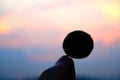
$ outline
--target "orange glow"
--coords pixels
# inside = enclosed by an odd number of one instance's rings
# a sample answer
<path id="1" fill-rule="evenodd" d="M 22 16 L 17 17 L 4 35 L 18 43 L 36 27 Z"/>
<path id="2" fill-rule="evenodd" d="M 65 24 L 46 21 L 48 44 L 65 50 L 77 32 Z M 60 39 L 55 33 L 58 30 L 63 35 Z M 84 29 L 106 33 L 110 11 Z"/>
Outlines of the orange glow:
<path id="1" fill-rule="evenodd" d="M 113 17 L 117 17 L 120 16 L 120 12 L 119 8 L 115 5 L 109 4 L 105 4 L 104 6 L 103 4 L 103 9 L 105 13 L 109 16 Z"/>
<path id="2" fill-rule="evenodd" d="M 10 29 L 9 29 L 7 24 L 0 22 L 0 34 L 8 34 L 10 31 Z"/>
<path id="3" fill-rule="evenodd" d="M 113 2 L 106 2 L 104 1 L 101 3 L 102 2 L 98 3 L 98 4 L 100 8 L 106 16 L 113 18 L 117 18 L 120 17 L 120 8 L 119 3 L 115 2 L 117 3 Z"/>

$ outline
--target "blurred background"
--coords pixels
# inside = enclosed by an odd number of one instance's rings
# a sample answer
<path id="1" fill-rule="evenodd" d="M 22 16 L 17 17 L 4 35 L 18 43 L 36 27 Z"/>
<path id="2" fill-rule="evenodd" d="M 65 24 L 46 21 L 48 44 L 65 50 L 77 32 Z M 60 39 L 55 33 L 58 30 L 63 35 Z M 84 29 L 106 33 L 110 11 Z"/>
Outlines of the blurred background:
<path id="1" fill-rule="evenodd" d="M 0 80 L 7 80 L 9 79 L 14 80 L 12 79 L 28 80 L 37 79 L 38 76 L 46 69 L 52 66 L 56 62 L 58 58 L 65 54 L 62 48 L 62 43 L 66 35 L 70 32 L 76 30 L 82 30 L 88 32 L 93 37 L 94 41 L 94 49 L 89 57 L 84 59 L 74 59 L 76 71 L 77 79 L 78 80 L 82 79 L 83 80 L 108 80 L 106 79 L 115 80 L 120 80 L 120 0 L 0 0 Z"/>

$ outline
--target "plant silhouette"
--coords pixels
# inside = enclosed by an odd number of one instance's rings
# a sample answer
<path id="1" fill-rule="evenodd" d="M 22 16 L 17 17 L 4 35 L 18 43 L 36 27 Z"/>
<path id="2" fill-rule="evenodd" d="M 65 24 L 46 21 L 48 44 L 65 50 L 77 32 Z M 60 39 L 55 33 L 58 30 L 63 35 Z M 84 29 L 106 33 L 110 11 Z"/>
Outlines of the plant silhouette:
<path id="1" fill-rule="evenodd" d="M 79 59 L 85 58 L 90 55 L 91 51 L 92 51 L 94 46 L 93 41 L 93 40 L 89 34 L 83 31 L 77 30 L 76 31 L 70 32 L 65 38 L 63 42 L 63 50 L 64 50 L 66 55 L 63 56 L 59 59 L 58 60 L 55 64 L 55 65 L 49 68 L 42 73 L 38 79 L 39 80 L 75 80 L 76 78 L 75 73 L 74 62 L 72 58 Z"/>

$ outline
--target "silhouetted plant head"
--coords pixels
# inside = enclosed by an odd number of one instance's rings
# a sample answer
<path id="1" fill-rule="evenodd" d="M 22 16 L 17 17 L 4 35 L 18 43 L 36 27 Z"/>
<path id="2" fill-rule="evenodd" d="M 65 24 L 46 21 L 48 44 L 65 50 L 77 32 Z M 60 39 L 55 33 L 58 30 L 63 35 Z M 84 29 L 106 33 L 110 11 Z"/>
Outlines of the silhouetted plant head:
<path id="1" fill-rule="evenodd" d="M 74 58 L 78 59 L 87 57 L 88 55 L 89 57 L 89 53 L 90 54 L 92 50 L 94 45 L 93 40 L 89 34 L 83 31 L 77 30 L 75 31 L 74 31 L 68 34 L 64 40 L 63 43 L 63 48 L 66 54 L 71 57 Z"/>

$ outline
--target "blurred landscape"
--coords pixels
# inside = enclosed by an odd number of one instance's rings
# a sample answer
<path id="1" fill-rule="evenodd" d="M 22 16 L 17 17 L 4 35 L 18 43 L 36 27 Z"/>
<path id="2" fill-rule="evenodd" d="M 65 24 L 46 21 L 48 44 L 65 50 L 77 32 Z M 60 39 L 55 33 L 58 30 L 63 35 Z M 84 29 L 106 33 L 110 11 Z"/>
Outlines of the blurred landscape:
<path id="1" fill-rule="evenodd" d="M 107 77 L 109 78 L 103 78 L 99 77 L 101 78 L 96 77 L 98 78 L 94 77 L 88 77 L 84 76 L 80 76 L 75 78 L 77 79 L 75 80 L 120 80 L 120 78 L 110 77 L 112 78 Z M 30 78 L 32 77 L 29 77 L 20 79 L 7 78 L 0 78 L 0 80 L 37 80 L 37 77 L 34 77 Z"/>

